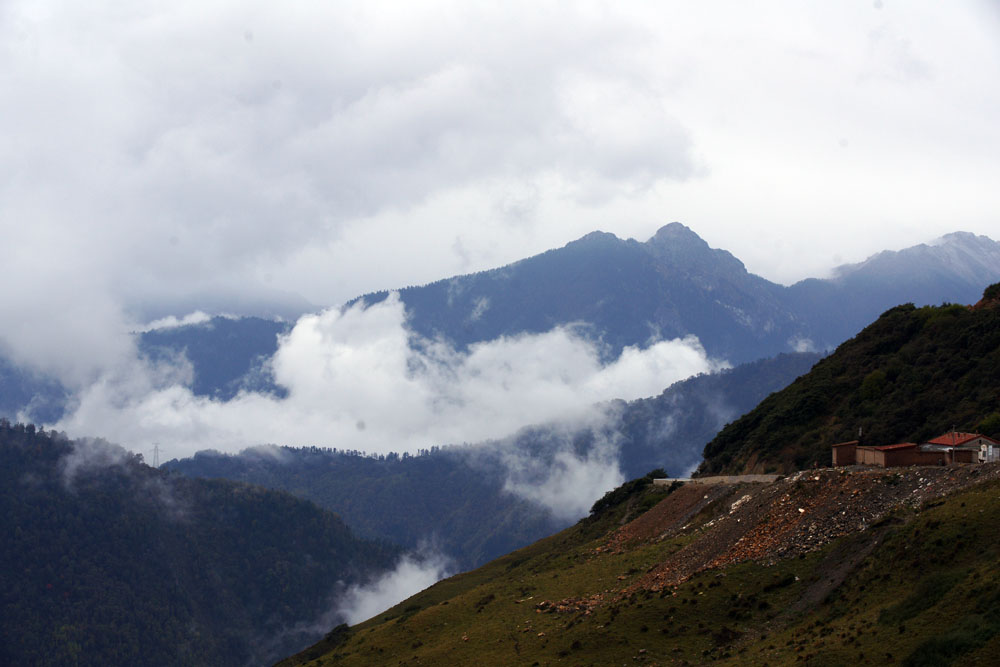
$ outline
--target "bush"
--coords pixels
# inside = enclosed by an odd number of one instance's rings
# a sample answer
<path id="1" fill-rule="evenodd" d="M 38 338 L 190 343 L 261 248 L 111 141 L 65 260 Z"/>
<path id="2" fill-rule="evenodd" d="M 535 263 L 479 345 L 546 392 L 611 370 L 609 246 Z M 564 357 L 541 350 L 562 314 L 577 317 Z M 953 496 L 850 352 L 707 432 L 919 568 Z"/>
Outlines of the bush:
<path id="1" fill-rule="evenodd" d="M 1000 438 L 1000 412 L 993 412 L 980 422 L 976 427 L 978 432 L 989 437 L 995 438 Z"/>

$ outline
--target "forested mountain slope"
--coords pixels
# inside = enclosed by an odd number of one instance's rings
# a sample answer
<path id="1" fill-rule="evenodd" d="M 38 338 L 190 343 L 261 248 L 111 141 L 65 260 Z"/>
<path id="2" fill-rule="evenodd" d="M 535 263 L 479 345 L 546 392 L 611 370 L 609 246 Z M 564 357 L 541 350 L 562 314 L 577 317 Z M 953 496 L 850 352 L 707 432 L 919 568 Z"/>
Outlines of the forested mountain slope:
<path id="1" fill-rule="evenodd" d="M 261 664 L 313 641 L 342 588 L 392 567 L 399 550 L 387 544 L 358 540 L 336 515 L 287 494 L 233 482 L 184 479 L 143 465 L 140 459 L 106 443 L 71 442 L 60 436 L 0 421 L 0 520 L 5 538 L 0 546 L 0 665 L 230 665 Z"/>
<path id="2" fill-rule="evenodd" d="M 705 448 L 705 459 L 698 474 L 777 471 L 786 472 L 830 460 L 830 445 L 857 438 L 860 429 L 862 443 L 878 445 L 905 442 L 921 442 L 955 428 L 1000 437 L 1000 283 L 987 288 L 977 306 L 948 305 L 918 308 L 909 303 L 891 309 L 800 378 L 721 431 Z"/>
<path id="3" fill-rule="evenodd" d="M 239 480 L 286 491 L 339 513 L 360 536 L 387 539 L 413 550 L 426 541 L 465 568 L 472 567 L 544 536 L 564 526 L 541 507 L 504 491 L 504 470 L 485 461 L 480 465 L 471 453 L 455 448 L 438 449 L 415 456 L 368 457 L 358 452 L 345 452 L 316 448 L 252 448 L 234 456 L 202 451 L 191 458 L 167 462 L 165 468 L 187 476 Z"/>

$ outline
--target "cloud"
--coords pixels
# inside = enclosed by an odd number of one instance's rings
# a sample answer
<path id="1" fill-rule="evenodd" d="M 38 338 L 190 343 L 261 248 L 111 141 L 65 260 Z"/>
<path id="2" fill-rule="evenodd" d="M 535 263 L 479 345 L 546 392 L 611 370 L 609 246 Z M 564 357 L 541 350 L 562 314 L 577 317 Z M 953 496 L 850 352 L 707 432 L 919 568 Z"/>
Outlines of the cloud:
<path id="1" fill-rule="evenodd" d="M 290 317 L 366 293 L 493 267 L 558 246 L 597 228 L 644 240 L 667 220 L 685 220 L 714 246 L 727 248 L 768 279 L 796 279 L 827 268 L 836 254 L 852 262 L 885 247 L 903 247 L 960 228 L 991 234 L 999 201 L 995 113 L 1000 62 L 995 45 L 995 11 L 973 4 L 942 14 L 930 5 L 838 8 L 789 2 L 762 9 L 734 2 L 710 8 L 672 3 L 298 2 L 295 8 L 219 0 L 141 4 L 126 11 L 106 0 L 79 5 L 13 0 L 0 6 L 0 112 L 6 130 L 0 138 L 0 226 L 6 250 L 0 269 L 0 353 L 79 388 L 123 369 L 134 355 L 131 334 L 154 320 L 197 310 Z"/>
<path id="2" fill-rule="evenodd" d="M 371 618 L 450 575 L 452 570 L 452 565 L 446 557 L 426 547 L 416 552 L 403 556 L 395 568 L 370 584 L 350 587 L 338 601 L 338 613 L 351 626 Z"/>
<path id="3" fill-rule="evenodd" d="M 96 433 L 141 450 L 157 442 L 172 456 L 182 457 L 202 448 L 235 451 L 258 444 L 316 445 L 375 452 L 412 451 L 437 445 L 478 442 L 512 433 L 526 425 L 561 420 L 584 419 L 592 410 L 592 404 L 615 398 L 631 399 L 653 394 L 677 380 L 724 366 L 722 362 L 708 359 L 695 338 L 658 342 L 643 350 L 627 348 L 617 360 L 602 366 L 598 347 L 569 328 L 557 328 L 542 334 L 510 337 L 472 346 L 462 353 L 441 342 L 416 338 L 407 328 L 403 303 L 395 296 L 366 308 L 362 303 L 344 310 L 334 309 L 301 318 L 281 342 L 270 364 L 277 383 L 287 388 L 287 398 L 244 392 L 227 402 L 194 396 L 183 382 L 190 370 L 185 365 L 152 367 L 137 359 L 114 370 L 78 394 L 73 410 L 57 426 L 74 434 Z"/>
<path id="4" fill-rule="evenodd" d="M 0 322 L 0 349 L 12 358 L 79 386 L 132 353 L 128 334 L 155 320 L 195 310 L 299 316 L 307 298 L 329 306 L 378 287 L 394 287 L 446 275 L 464 263 L 450 251 L 459 237 L 503 230 L 507 216 L 492 212 L 514 192 L 544 190 L 579 201 L 647 190 L 660 180 L 684 180 L 693 174 L 690 139 L 643 82 L 621 76 L 630 47 L 644 32 L 632 19 L 524 4 L 519 10 L 453 3 L 424 7 L 402 3 L 303 3 L 294 11 L 215 0 L 200 4 L 151 2 L 126 13 L 102 0 L 83 11 L 75 6 L 17 1 L 4 3 L 0 22 L 1 86 L 11 93 L 0 100 L 6 131 L 1 139 L 0 231 L 10 252 L 0 267 L 0 280 L 19 287 L 0 294 L 0 308 L 15 315 Z M 457 194 L 493 222 L 454 229 L 443 201 Z M 389 238 L 406 253 L 399 261 L 374 258 Z M 498 259 L 477 237 L 474 270 Z M 388 214 L 395 231 L 368 244 L 366 229 L 376 230 Z M 429 205 L 436 224 L 418 222 L 413 210 Z M 422 230 L 417 245 L 404 238 L 402 228 Z M 427 262 L 432 247 L 442 247 L 445 255 Z"/>
<path id="5" fill-rule="evenodd" d="M 120 445 L 110 443 L 102 438 L 84 438 L 73 441 L 71 451 L 59 460 L 58 467 L 64 484 L 68 489 L 72 489 L 74 483 L 79 476 L 112 467 L 122 467 L 130 458 L 129 452 Z"/>
<path id="6" fill-rule="evenodd" d="M 209 322 L 213 316 L 199 310 L 179 318 L 172 315 L 149 322 L 144 328 L 144 331 L 151 331 L 155 330 L 176 328 L 190 325 L 203 324 Z"/>
<path id="7" fill-rule="evenodd" d="M 605 406 L 603 410 L 594 411 L 586 420 L 548 426 L 545 430 L 543 447 L 518 448 L 516 438 L 501 444 L 498 448 L 499 458 L 507 473 L 503 489 L 542 506 L 561 522 L 570 522 L 585 516 L 595 501 L 608 491 L 620 485 L 625 480 L 619 466 L 619 434 L 606 430 L 605 426 L 614 423 L 617 416 L 615 406 Z M 575 446 L 574 439 L 582 436 L 587 431 L 593 438 L 583 447 Z"/>
<path id="8" fill-rule="evenodd" d="M 131 475 L 129 464 L 141 460 L 120 445 L 111 443 L 101 438 L 81 438 L 70 441 L 71 450 L 59 459 L 57 466 L 63 484 L 67 490 L 72 491 L 77 481 L 85 476 L 105 474 L 108 469 L 115 468 L 115 474 Z M 148 503 L 159 510 L 167 518 L 173 521 L 184 521 L 189 515 L 189 501 L 177 496 L 172 484 L 162 476 L 141 475 L 132 479 L 136 483 L 134 500 Z"/>
<path id="9" fill-rule="evenodd" d="M 489 298 L 485 296 L 481 296 L 476 300 L 472 311 L 468 317 L 468 321 L 473 322 L 478 321 L 489 308 L 490 305 Z"/>
<path id="10" fill-rule="evenodd" d="M 815 344 L 811 339 L 803 337 L 797 337 L 790 340 L 789 343 L 790 347 L 796 352 L 802 353 L 803 352 L 815 352 L 816 348 Z"/>

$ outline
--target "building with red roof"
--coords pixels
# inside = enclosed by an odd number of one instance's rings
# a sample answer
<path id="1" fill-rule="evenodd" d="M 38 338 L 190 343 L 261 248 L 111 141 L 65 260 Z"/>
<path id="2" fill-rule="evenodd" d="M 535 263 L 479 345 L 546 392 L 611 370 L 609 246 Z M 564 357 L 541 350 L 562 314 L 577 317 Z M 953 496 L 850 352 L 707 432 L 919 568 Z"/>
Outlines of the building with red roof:
<path id="1" fill-rule="evenodd" d="M 1000 441 L 975 433 L 951 432 L 932 439 L 923 444 L 907 443 L 874 446 L 870 445 L 860 445 L 855 441 L 832 445 L 833 457 L 833 465 L 872 465 L 882 467 L 892 467 L 922 465 L 947 465 L 957 463 L 983 463 L 1000 461 Z"/>

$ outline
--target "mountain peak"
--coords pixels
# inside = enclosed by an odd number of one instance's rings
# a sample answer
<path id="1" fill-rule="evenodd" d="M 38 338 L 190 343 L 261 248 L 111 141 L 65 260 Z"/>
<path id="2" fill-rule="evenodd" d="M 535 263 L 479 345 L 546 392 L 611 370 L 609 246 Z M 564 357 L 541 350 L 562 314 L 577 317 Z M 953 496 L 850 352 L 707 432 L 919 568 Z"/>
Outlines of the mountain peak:
<path id="1" fill-rule="evenodd" d="M 612 233 L 597 230 L 589 233 L 576 240 L 576 244 L 581 242 L 589 244 L 604 243 L 611 243 L 620 241 L 617 236 Z"/>
<path id="2" fill-rule="evenodd" d="M 708 244 L 692 230 L 683 224 L 678 222 L 672 222 L 661 227 L 647 243 L 650 245 L 674 245 L 683 244 L 693 247 L 709 249 Z"/>
<path id="3" fill-rule="evenodd" d="M 712 248 L 699 235 L 680 222 L 672 222 L 660 228 L 644 245 L 654 256 L 671 264 L 704 271 L 713 266 L 738 274 L 747 273 L 743 263 L 726 250 Z"/>
<path id="4" fill-rule="evenodd" d="M 988 237 L 959 231 L 946 234 L 927 244 L 921 244 L 897 251 L 887 250 L 878 253 L 859 263 L 840 266 L 834 270 L 834 280 L 865 277 L 869 279 L 892 280 L 907 282 L 912 280 L 913 267 L 919 266 L 924 276 L 934 271 L 952 274 L 971 285 L 980 285 L 987 281 L 995 281 L 1000 278 L 1000 244 Z"/>
<path id="5" fill-rule="evenodd" d="M 992 243 L 991 238 L 984 236 L 978 236 L 972 232 L 960 231 L 956 231 L 945 234 L 932 242 L 928 245 L 934 246 L 964 243 Z"/>

